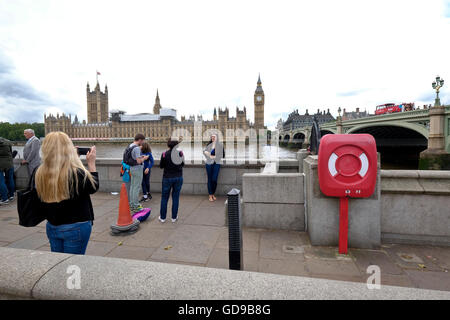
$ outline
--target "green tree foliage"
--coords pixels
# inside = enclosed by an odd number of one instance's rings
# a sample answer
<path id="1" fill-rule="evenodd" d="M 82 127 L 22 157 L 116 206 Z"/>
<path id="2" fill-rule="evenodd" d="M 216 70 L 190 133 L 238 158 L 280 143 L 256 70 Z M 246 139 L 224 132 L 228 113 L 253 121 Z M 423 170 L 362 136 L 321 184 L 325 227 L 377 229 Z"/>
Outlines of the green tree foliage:
<path id="1" fill-rule="evenodd" d="M 44 123 L 17 123 L 11 124 L 7 122 L 0 122 L 0 136 L 7 139 L 11 141 L 25 141 L 26 139 L 23 134 L 25 129 L 32 129 L 35 131 L 35 135 L 39 138 L 44 137 L 45 133 Z"/>

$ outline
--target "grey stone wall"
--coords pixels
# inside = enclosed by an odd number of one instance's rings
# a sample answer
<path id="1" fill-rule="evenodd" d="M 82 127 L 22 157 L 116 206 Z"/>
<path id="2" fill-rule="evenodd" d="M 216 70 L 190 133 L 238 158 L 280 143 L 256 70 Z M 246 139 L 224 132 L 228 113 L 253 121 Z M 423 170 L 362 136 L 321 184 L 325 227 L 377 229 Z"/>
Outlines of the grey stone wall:
<path id="1" fill-rule="evenodd" d="M 289 276 L 242 271 L 238 271 L 144 261 L 92 256 L 74 255 L 0 247 L 0 299 L 81 299 L 178 300 L 227 299 L 256 300 L 307 299 L 388 299 L 450 299 L 450 293 L 445 291 L 426 290 L 411 288 L 384 286 L 379 290 L 369 290 L 365 283 L 349 282 L 313 278 Z M 73 283 L 69 278 L 74 275 L 70 268 L 79 268 L 80 288 L 71 288 L 66 284 Z"/>
<path id="2" fill-rule="evenodd" d="M 381 170 L 381 234 L 383 242 L 440 245 L 450 245 L 450 171 L 398 170 Z"/>
<path id="3" fill-rule="evenodd" d="M 300 173 L 257 174 L 249 173 L 243 174 L 243 224 L 248 227 L 304 231 L 305 222 L 304 217 L 304 175 Z"/>

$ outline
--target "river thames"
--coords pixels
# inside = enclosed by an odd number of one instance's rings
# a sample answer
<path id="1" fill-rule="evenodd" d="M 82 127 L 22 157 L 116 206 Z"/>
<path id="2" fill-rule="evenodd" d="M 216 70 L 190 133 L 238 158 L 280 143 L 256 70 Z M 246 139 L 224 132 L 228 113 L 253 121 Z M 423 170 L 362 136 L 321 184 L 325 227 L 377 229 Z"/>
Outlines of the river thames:
<path id="1" fill-rule="evenodd" d="M 243 159 L 245 156 L 245 159 L 268 159 L 273 157 L 276 155 L 277 151 L 275 147 L 268 146 L 264 146 L 259 156 L 257 153 L 257 147 L 249 145 L 242 146 L 234 145 L 234 157 L 231 156 L 232 152 L 230 152 L 227 146 L 225 146 L 226 156 L 228 158 Z M 97 143 L 91 144 L 84 142 L 80 142 L 75 145 L 84 147 L 88 146 L 95 145 L 97 150 L 97 158 L 122 158 L 123 152 L 128 144 L 126 143 Z M 197 159 L 203 158 L 202 152 L 203 148 L 199 146 L 192 145 L 192 147 L 181 145 L 180 148 L 184 151 L 186 160 Z M 278 149 L 278 155 L 279 159 L 295 159 L 297 150 L 280 147 Z M 159 159 L 161 155 L 167 148 L 165 144 L 157 143 L 151 144 L 152 154 L 155 159 Z M 23 146 L 13 146 L 13 150 L 18 150 L 18 157 L 23 158 L 22 152 L 23 150 Z"/>

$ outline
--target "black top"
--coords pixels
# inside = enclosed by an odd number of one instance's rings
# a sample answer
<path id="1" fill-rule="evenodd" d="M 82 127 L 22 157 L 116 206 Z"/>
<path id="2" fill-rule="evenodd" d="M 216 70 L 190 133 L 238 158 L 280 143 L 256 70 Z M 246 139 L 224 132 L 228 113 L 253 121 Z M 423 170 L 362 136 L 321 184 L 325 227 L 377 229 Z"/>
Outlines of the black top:
<path id="1" fill-rule="evenodd" d="M 178 153 L 179 159 L 175 159 L 176 163 L 177 162 L 181 164 L 176 164 L 172 161 L 172 157 L 171 154 L 172 150 L 168 150 L 164 152 L 161 154 L 160 167 L 164 169 L 163 176 L 163 178 L 171 178 L 182 177 L 182 168 L 184 165 L 184 156 L 182 151 L 178 151 Z M 177 156 L 176 153 L 175 156 Z"/>
<path id="2" fill-rule="evenodd" d="M 77 186 L 78 194 L 73 193 L 72 198 L 56 203 L 49 203 L 41 202 L 41 207 L 49 223 L 56 226 L 66 224 L 70 224 L 79 222 L 92 221 L 94 220 L 94 213 L 90 195 L 95 193 L 99 188 L 98 172 L 91 172 L 93 178 L 96 186 L 94 188 L 88 179 L 84 182 L 84 171 L 78 171 L 78 184 Z"/>

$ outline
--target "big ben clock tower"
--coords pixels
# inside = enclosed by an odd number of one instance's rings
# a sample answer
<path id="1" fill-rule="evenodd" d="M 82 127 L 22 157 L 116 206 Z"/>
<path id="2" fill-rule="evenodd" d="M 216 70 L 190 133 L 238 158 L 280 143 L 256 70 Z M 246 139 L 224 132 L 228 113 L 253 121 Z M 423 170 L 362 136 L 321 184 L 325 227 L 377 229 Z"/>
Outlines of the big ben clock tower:
<path id="1" fill-rule="evenodd" d="M 255 91 L 254 98 L 254 126 L 255 130 L 264 129 L 264 100 L 265 100 L 264 96 L 264 92 L 261 85 L 261 81 L 260 76 L 258 78 L 257 87 Z"/>

